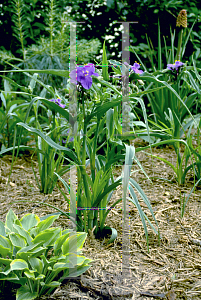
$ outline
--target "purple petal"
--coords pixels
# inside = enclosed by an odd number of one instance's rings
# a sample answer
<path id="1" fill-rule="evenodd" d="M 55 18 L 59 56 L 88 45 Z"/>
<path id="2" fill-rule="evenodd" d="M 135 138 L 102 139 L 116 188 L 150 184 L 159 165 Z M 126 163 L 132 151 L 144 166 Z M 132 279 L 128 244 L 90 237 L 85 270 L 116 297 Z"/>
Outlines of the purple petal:
<path id="1" fill-rule="evenodd" d="M 64 103 L 63 105 L 61 104 L 58 105 L 62 108 L 65 108 L 66 105 Z"/>
<path id="2" fill-rule="evenodd" d="M 95 73 L 95 68 L 93 64 L 89 64 L 84 67 L 85 69 L 85 71 L 90 77 L 91 75 L 98 76 L 100 75 L 97 73 Z"/>
<path id="3" fill-rule="evenodd" d="M 176 61 L 175 64 L 177 67 L 180 67 L 185 64 L 179 61 Z"/>
<path id="4" fill-rule="evenodd" d="M 92 85 L 92 78 L 89 76 L 87 76 L 81 80 L 81 82 L 82 86 L 86 89 L 90 89 Z"/>
<path id="5" fill-rule="evenodd" d="M 173 64 L 167 64 L 167 68 L 170 70 L 174 71 L 174 70 L 178 71 L 180 67 L 184 65 L 185 64 L 179 61 L 175 61 L 175 63 Z"/>
<path id="6" fill-rule="evenodd" d="M 136 63 L 134 63 L 133 67 L 139 69 L 140 68 L 140 64 Z"/>
<path id="7" fill-rule="evenodd" d="M 138 68 L 136 68 L 132 66 L 131 65 L 131 69 L 137 74 L 142 74 L 144 72 L 142 70 L 138 70 Z"/>

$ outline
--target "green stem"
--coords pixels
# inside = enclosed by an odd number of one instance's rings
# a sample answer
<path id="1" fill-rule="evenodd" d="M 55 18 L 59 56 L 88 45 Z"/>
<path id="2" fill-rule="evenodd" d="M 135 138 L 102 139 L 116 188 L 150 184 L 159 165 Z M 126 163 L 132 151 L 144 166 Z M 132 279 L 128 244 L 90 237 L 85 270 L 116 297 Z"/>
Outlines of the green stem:
<path id="1" fill-rule="evenodd" d="M 100 121 L 98 117 L 97 118 L 97 123 L 95 135 L 94 142 L 93 152 L 91 162 L 91 167 L 92 179 L 93 184 L 95 180 L 95 159 L 97 148 L 97 141 L 98 135 L 99 125 Z"/>
<path id="2" fill-rule="evenodd" d="M 86 143 L 87 127 L 85 111 L 84 95 L 84 91 L 82 87 L 82 105 L 83 109 L 84 125 L 83 141 L 82 156 L 82 160 L 80 168 L 84 186 L 85 195 L 87 200 L 86 199 L 87 204 L 87 208 L 91 208 L 91 197 L 87 179 L 86 166 Z M 88 214 L 88 228 L 92 230 L 91 226 L 93 225 L 90 219 L 93 219 L 93 211 L 90 211 Z M 86 213 L 85 216 L 85 221 L 84 219 L 85 225 L 85 232 L 86 230 Z M 86 204 L 85 207 L 86 209 Z"/>
<path id="3" fill-rule="evenodd" d="M 177 61 L 180 60 L 181 54 L 181 49 L 182 41 L 183 29 L 181 29 L 178 35 L 178 43 L 177 52 L 176 59 Z"/>

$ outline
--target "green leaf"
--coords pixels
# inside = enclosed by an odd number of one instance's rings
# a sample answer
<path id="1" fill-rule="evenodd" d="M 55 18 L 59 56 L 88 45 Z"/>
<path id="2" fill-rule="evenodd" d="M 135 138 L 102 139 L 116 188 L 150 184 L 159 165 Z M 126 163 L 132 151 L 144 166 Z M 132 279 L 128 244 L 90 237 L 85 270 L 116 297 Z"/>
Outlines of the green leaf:
<path id="1" fill-rule="evenodd" d="M 20 235 L 16 233 L 10 233 L 9 236 L 12 243 L 15 247 L 19 250 L 27 245 L 26 239 Z"/>
<path id="2" fill-rule="evenodd" d="M 122 183 L 122 179 L 120 179 L 116 181 L 107 187 L 97 198 L 93 204 L 94 207 L 98 207 L 101 201 L 106 195 L 112 191 L 118 186 Z"/>
<path id="3" fill-rule="evenodd" d="M 25 247 L 18 251 L 16 255 L 16 258 L 20 258 L 24 260 L 28 260 L 26 259 L 31 258 L 37 256 L 37 257 L 41 255 L 42 254 L 44 254 L 47 248 L 45 247 L 40 247 L 36 246 L 38 245 L 37 243 L 36 245 L 32 245 L 32 249 L 33 248 L 35 247 L 36 248 L 31 251 L 25 251 L 27 250 L 25 249 L 30 247 Z M 43 244 L 44 243 L 43 241 L 40 243 L 39 244 Z"/>
<path id="4" fill-rule="evenodd" d="M 41 274 L 39 275 L 34 279 L 37 280 L 41 280 L 45 278 L 45 275 Z"/>
<path id="5" fill-rule="evenodd" d="M 21 270 L 28 269 L 28 265 L 27 262 L 21 259 L 16 259 L 12 261 L 10 265 L 10 269 L 13 270 Z"/>
<path id="6" fill-rule="evenodd" d="M 2 246 L 9 249 L 11 252 L 12 250 L 12 245 L 9 239 L 5 237 L 1 236 L 0 237 L 0 246 Z"/>
<path id="7" fill-rule="evenodd" d="M 6 257 L 8 255 L 10 258 L 12 254 L 12 252 L 10 248 L 3 247 L 1 244 L 0 246 L 0 254 L 4 257 Z"/>
<path id="8" fill-rule="evenodd" d="M 54 244 L 54 251 L 55 255 L 58 255 L 61 250 L 61 248 L 64 242 L 66 241 L 70 234 L 70 232 L 67 233 L 58 238 Z"/>
<path id="9" fill-rule="evenodd" d="M 30 288 L 27 286 L 21 286 L 17 291 L 16 296 L 16 300 L 29 300 L 36 299 L 38 297 L 38 293 L 36 292 L 31 292 Z"/>
<path id="10" fill-rule="evenodd" d="M 61 228 L 50 228 L 53 230 L 53 234 L 51 238 L 46 242 L 45 241 L 44 246 L 53 246 L 55 242 L 61 235 Z"/>
<path id="11" fill-rule="evenodd" d="M 97 172 L 95 180 L 93 186 L 93 204 L 92 204 L 94 207 L 94 204 L 97 198 L 99 197 L 100 193 L 104 190 L 105 192 L 105 188 L 108 184 L 109 180 L 111 176 L 111 169 L 110 169 L 103 174 L 103 170 L 102 169 L 98 172 Z"/>
<path id="12" fill-rule="evenodd" d="M 3 222 L 1 220 L 0 222 L 0 235 L 6 237 L 5 226 Z"/>
<path id="13" fill-rule="evenodd" d="M 36 83 L 35 77 L 37 80 L 38 74 L 39 73 L 35 73 L 34 72 L 33 77 L 30 82 L 28 88 L 29 89 L 32 94 L 35 87 Z"/>
<path id="14" fill-rule="evenodd" d="M 26 247 L 24 247 L 18 251 L 18 254 L 24 252 L 31 252 L 35 250 L 35 249 L 39 249 L 41 244 L 43 243 L 41 242 L 40 242 L 36 244 L 32 244 Z M 44 249 L 46 249 L 45 247 Z"/>
<path id="15" fill-rule="evenodd" d="M 18 231 L 19 235 L 20 235 L 25 238 L 27 243 L 30 244 L 32 240 L 32 239 L 29 233 L 23 228 L 18 225 L 14 224 L 13 227 Z"/>
<path id="16" fill-rule="evenodd" d="M 114 128 L 114 109 L 110 108 L 106 113 L 106 122 L 107 134 L 107 138 L 109 139 L 113 136 Z"/>
<path id="17" fill-rule="evenodd" d="M 65 263 L 61 262 L 55 263 L 53 267 L 53 272 L 57 271 L 56 272 L 64 271 L 65 269 L 69 269 L 71 266 L 71 268 L 75 265 L 71 264 L 73 263 L 71 262 L 70 261 Z"/>
<path id="18" fill-rule="evenodd" d="M 84 264 L 85 263 L 87 262 L 85 261 L 88 261 L 88 259 L 86 259 L 86 257 L 78 255 L 77 256 L 77 260 L 76 264 L 79 266 L 80 264 L 80 266 Z M 93 261 L 89 259 L 89 263 L 90 262 Z"/>
<path id="19" fill-rule="evenodd" d="M 39 217 L 37 215 L 33 214 L 31 214 L 29 213 L 22 217 L 20 221 L 23 228 L 27 231 L 31 229 L 33 227 L 37 225 L 40 221 Z"/>
<path id="20" fill-rule="evenodd" d="M 13 223 L 14 225 L 16 218 L 17 220 L 17 217 L 11 208 L 6 216 L 6 220 L 5 224 L 6 228 L 6 233 L 12 232 L 13 230 Z"/>
<path id="21" fill-rule="evenodd" d="M 41 286 L 50 287 L 55 288 L 60 286 L 61 284 L 61 283 L 57 281 L 53 281 L 50 283 L 46 284 L 43 282 L 40 283 Z"/>
<path id="22" fill-rule="evenodd" d="M 82 274 L 92 266 L 89 265 L 83 265 L 85 266 L 81 266 L 77 268 L 75 268 L 72 270 L 70 270 L 70 277 L 77 277 L 81 275 Z M 69 276 L 65 276 L 65 278 L 67 277 Z"/>
<path id="23" fill-rule="evenodd" d="M 0 272 L 1 276 L 0 275 L 0 280 L 13 281 L 14 280 L 19 281 L 19 279 L 17 275 L 13 273 L 8 274 L 6 275 L 2 272 Z"/>
<path id="24" fill-rule="evenodd" d="M 19 122 L 19 123 L 15 124 L 23 127 L 25 127 L 24 128 L 42 138 L 52 147 L 57 150 L 61 150 L 65 153 L 67 154 L 67 155 L 71 160 L 72 161 L 79 165 L 81 165 L 80 164 L 78 160 L 73 151 L 65 147 L 61 146 L 60 145 L 55 143 L 49 136 L 45 135 L 40 131 L 32 127 L 29 127 L 27 124 Z M 68 160 L 70 159 L 65 158 Z"/>
<path id="25" fill-rule="evenodd" d="M 67 121 L 68 122 L 70 122 L 73 126 L 76 120 L 68 111 L 61 107 L 57 104 L 54 102 L 50 101 L 46 99 L 41 98 L 40 101 L 44 102 L 48 107 L 51 110 L 53 110 L 57 112 L 64 117 Z"/>
<path id="26" fill-rule="evenodd" d="M 132 186 L 130 186 L 130 192 L 132 197 L 131 201 L 134 203 L 137 208 L 142 222 L 144 229 L 147 242 L 147 248 L 148 246 L 148 234 L 147 227 L 145 221 L 144 215 L 142 209 L 136 196 Z M 149 247 L 148 250 L 149 252 Z"/>
<path id="27" fill-rule="evenodd" d="M 107 58 L 105 46 L 105 40 L 103 46 L 103 50 L 102 65 L 102 72 L 103 78 L 105 81 L 109 81 L 108 67 L 108 63 Z"/>
<path id="28" fill-rule="evenodd" d="M 3 72 L 5 73 L 5 71 L 7 72 L 22 72 L 37 73 L 41 73 L 50 74 L 63 77 L 68 78 L 69 78 L 69 71 L 65 70 L 53 69 L 46 69 L 42 70 L 32 69 L 27 69 L 21 70 L 22 69 L 18 70 L 6 70 Z M 0 72 L 2 72 L 1 70 Z"/>
<path id="29" fill-rule="evenodd" d="M 70 253 L 78 251 L 82 249 L 84 243 L 87 236 L 87 233 L 83 232 L 84 233 L 78 233 L 69 237 L 64 243 L 62 247 L 62 253 L 65 255 L 69 253 L 69 250 L 72 252 Z"/>
<path id="30" fill-rule="evenodd" d="M 1 155 L 8 152 L 13 151 L 13 149 L 18 149 L 18 148 L 21 150 L 30 150 L 32 151 L 37 150 L 39 152 L 43 153 L 43 152 L 36 148 L 31 147 L 27 146 L 19 145 L 19 147 L 18 146 L 12 147 L 10 147 L 1 151 L 0 150 L 0 155 Z M 0 129 L 1 131 L 1 127 Z"/>
<path id="31" fill-rule="evenodd" d="M 112 232 L 112 233 L 108 242 L 107 243 L 107 244 L 111 243 L 116 239 L 118 234 L 116 229 L 111 227 L 110 228 Z"/>
<path id="32" fill-rule="evenodd" d="M 12 259 L 8 259 L 0 258 L 0 263 L 6 265 L 7 266 L 8 264 L 9 266 L 12 261 Z"/>
<path id="33" fill-rule="evenodd" d="M 55 238 L 55 228 L 49 228 L 51 229 L 47 229 L 39 233 L 32 241 L 33 244 L 38 243 L 43 241 L 44 246 L 46 244 L 50 245 L 48 244 L 51 243 L 49 244 L 53 243 L 53 244 L 55 243 L 51 240 Z M 56 228 L 58 229 L 56 232 L 57 236 L 59 234 L 58 231 L 58 230 L 62 230 L 60 228 Z"/>
<path id="34" fill-rule="evenodd" d="M 26 276 L 30 279 L 35 280 L 35 275 L 33 270 L 28 270 L 24 272 L 25 276 Z"/>
<path id="35" fill-rule="evenodd" d="M 37 228 L 38 232 L 39 232 L 43 231 L 47 229 L 52 225 L 55 220 L 59 218 L 59 215 L 54 215 L 50 216 L 44 220 L 39 222 L 37 226 Z"/>
<path id="36" fill-rule="evenodd" d="M 44 264 L 43 265 L 43 261 L 42 261 L 38 258 L 31 258 L 30 257 L 29 262 L 33 270 L 36 271 L 40 274 L 42 273 Z"/>

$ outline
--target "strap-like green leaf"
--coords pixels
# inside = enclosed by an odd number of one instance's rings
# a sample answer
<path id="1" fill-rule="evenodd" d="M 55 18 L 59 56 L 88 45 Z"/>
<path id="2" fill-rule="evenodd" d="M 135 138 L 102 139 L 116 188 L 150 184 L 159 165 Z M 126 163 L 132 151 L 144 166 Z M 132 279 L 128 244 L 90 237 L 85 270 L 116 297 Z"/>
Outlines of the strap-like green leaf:
<path id="1" fill-rule="evenodd" d="M 108 63 L 107 58 L 105 46 L 105 40 L 103 46 L 103 51 L 102 66 L 102 72 L 103 78 L 105 81 L 109 81 L 108 67 Z"/>

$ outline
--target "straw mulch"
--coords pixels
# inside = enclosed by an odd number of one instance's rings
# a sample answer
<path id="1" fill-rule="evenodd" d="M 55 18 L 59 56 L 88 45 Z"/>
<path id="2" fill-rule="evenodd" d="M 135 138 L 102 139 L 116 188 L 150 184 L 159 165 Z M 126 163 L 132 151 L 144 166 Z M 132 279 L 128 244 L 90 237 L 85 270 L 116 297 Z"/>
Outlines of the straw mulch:
<path id="1" fill-rule="evenodd" d="M 186 207 L 184 216 L 181 220 L 180 201 L 180 195 L 189 194 L 193 186 L 192 175 L 188 173 L 185 185 L 178 186 L 172 169 L 162 161 L 156 160 L 152 161 L 151 157 L 139 152 L 135 155 L 141 163 L 148 176 L 162 177 L 172 181 L 172 183 L 158 179 L 152 179 L 152 184 L 141 171 L 133 173 L 132 177 L 138 182 L 150 201 L 160 229 L 161 240 L 159 245 L 157 236 L 148 224 L 149 242 L 149 253 L 147 249 L 145 233 L 136 207 L 131 202 L 129 207 L 130 213 L 128 223 L 129 236 L 123 250 L 124 254 L 122 259 L 122 203 L 118 204 L 108 215 L 106 224 L 116 229 L 118 233 L 118 237 L 112 244 L 106 245 L 107 240 L 96 240 L 91 232 L 88 236 L 83 248 L 83 255 L 94 260 L 90 269 L 77 279 L 68 279 L 50 296 L 42 296 L 41 299 L 133 299 L 201 299 L 201 227 L 200 223 L 201 215 L 201 187 L 196 188 L 192 194 Z M 0 218 L 3 222 L 10 207 L 21 218 L 26 212 L 32 212 L 41 216 L 55 212 L 55 210 L 45 205 L 36 206 L 34 202 L 36 200 L 56 206 L 63 210 L 68 212 L 68 205 L 56 187 L 51 195 L 45 195 L 40 193 L 36 184 L 30 164 L 30 154 L 17 159 L 7 188 L 7 184 L 11 165 L 11 156 L 0 157 Z M 153 149 L 153 153 L 162 157 L 176 164 L 176 157 L 172 146 L 161 149 Z M 64 229 L 69 226 L 69 221 L 63 215 L 55 222 L 54 226 L 60 226 Z M 122 197 L 122 188 L 115 190 L 111 203 Z M 154 225 L 154 222 L 145 204 L 139 198 L 141 206 Z M 121 174 L 122 168 L 116 167 L 116 175 Z M 136 139 L 134 143 L 136 147 L 143 144 Z M 2 300 L 8 298 L 8 294 L 0 296 Z M 132 171 L 139 169 L 135 163 Z M 37 171 L 37 163 L 35 159 L 34 164 Z M 68 179 L 68 173 L 63 177 Z M 19 202 L 19 200 L 26 200 L 26 202 Z"/>

